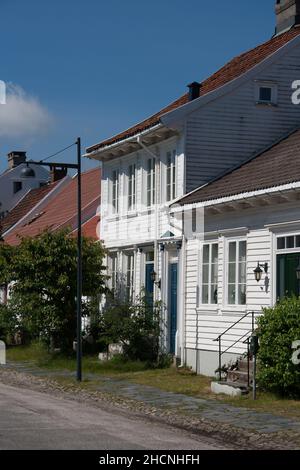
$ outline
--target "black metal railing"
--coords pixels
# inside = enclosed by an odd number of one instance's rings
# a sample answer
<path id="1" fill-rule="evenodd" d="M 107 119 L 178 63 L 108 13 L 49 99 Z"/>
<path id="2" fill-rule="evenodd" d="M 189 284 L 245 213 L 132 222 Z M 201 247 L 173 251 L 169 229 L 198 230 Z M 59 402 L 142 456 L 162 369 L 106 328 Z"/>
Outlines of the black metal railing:
<path id="1" fill-rule="evenodd" d="M 243 341 L 243 343 L 243 344 L 247 344 L 247 353 L 248 375 L 248 387 L 250 384 L 250 339 L 255 329 L 255 312 L 253 311 L 248 312 L 233 324 L 217 337 L 214 341 L 219 343 L 219 378 L 222 382 L 222 356 L 226 353 L 230 351 L 235 345 Z M 248 315 L 252 315 L 252 328 L 241 336 L 238 340 L 234 341 L 231 345 L 224 350 L 222 350 L 222 340 L 223 336 L 227 334 L 230 331 L 243 320 L 250 316 Z M 245 336 L 248 336 L 244 341 Z"/>

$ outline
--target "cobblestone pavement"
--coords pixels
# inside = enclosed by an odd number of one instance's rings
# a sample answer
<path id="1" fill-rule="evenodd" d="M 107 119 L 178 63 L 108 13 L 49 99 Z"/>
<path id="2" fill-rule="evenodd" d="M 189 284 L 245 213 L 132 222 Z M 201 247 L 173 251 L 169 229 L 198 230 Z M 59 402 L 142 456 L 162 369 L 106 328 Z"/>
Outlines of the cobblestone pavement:
<path id="1" fill-rule="evenodd" d="M 224 424 L 250 431 L 254 431 L 264 434 L 274 434 L 282 432 L 290 432 L 300 433 L 300 420 L 278 416 L 271 413 L 261 412 L 245 408 L 237 407 L 220 402 L 216 400 L 191 397 L 181 394 L 163 391 L 153 387 L 136 384 L 121 379 L 101 376 L 89 373 L 84 376 L 93 381 L 89 389 L 114 395 L 121 398 L 133 400 L 144 404 L 151 408 L 167 410 L 190 414 L 194 417 Z M 11 362 L 2 368 L 10 370 L 11 369 L 41 378 L 70 377 L 75 375 L 69 371 L 55 370 L 43 370 L 36 367 L 30 363 L 13 363 Z"/>

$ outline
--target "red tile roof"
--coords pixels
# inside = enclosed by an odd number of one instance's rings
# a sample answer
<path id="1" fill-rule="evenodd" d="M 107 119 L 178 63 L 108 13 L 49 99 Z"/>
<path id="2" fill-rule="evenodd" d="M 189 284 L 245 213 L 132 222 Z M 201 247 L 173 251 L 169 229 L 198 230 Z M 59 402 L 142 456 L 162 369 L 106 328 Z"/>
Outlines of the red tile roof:
<path id="1" fill-rule="evenodd" d="M 100 240 L 100 236 L 99 227 L 100 217 L 99 215 L 95 215 L 90 219 L 82 225 L 82 234 L 84 237 L 91 238 L 96 240 Z M 73 233 L 75 234 L 76 233 L 77 235 L 77 230 Z"/>
<path id="2" fill-rule="evenodd" d="M 76 216 L 77 210 L 77 179 L 75 176 L 43 209 L 40 213 L 34 215 L 31 221 L 27 221 L 24 226 L 19 226 L 5 237 L 5 242 L 12 245 L 16 245 L 20 243 L 20 237 L 32 237 L 37 236 L 42 232 L 47 229 L 54 231 L 67 226 L 74 230 L 77 226 L 77 220 Z M 88 171 L 82 174 L 82 202 L 83 214 L 93 206 L 93 212 L 88 217 L 94 217 L 97 208 L 100 204 L 101 184 L 101 170 L 97 168 Z"/>
<path id="3" fill-rule="evenodd" d="M 176 203 L 182 205 L 208 201 L 254 191 L 263 190 L 274 187 L 300 181 L 300 130 L 297 130 L 276 144 L 270 149 L 251 159 L 237 168 L 230 171 L 223 176 L 217 179 L 182 198 L 182 199 Z"/>
<path id="4" fill-rule="evenodd" d="M 25 216 L 45 197 L 57 186 L 58 182 L 54 182 L 38 188 L 30 190 L 21 200 L 9 213 L 0 223 L 0 230 L 3 234 L 10 228 L 14 226 L 18 222 Z"/>
<path id="5" fill-rule="evenodd" d="M 295 27 L 290 30 L 258 46 L 251 50 L 236 57 L 207 79 L 202 82 L 201 87 L 201 96 L 205 95 L 239 77 L 274 53 L 293 39 L 300 34 L 300 27 Z M 145 130 L 159 124 L 161 116 L 187 103 L 188 101 L 188 92 L 178 99 L 158 112 L 142 122 L 111 138 L 87 148 L 87 152 L 89 153 L 136 135 Z"/>

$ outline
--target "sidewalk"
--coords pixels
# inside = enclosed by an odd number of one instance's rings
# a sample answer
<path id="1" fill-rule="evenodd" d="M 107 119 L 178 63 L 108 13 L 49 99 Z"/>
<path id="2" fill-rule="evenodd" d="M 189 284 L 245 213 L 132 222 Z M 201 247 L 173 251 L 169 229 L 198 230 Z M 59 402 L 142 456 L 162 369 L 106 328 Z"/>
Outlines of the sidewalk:
<path id="1" fill-rule="evenodd" d="M 168 411 L 191 416 L 195 419 L 224 424 L 233 428 L 270 436 L 280 433 L 287 434 L 292 434 L 300 438 L 300 420 L 296 420 L 275 415 L 271 413 L 261 412 L 244 408 L 232 406 L 212 399 L 202 399 L 176 393 L 166 392 L 153 387 L 136 384 L 120 379 L 91 373 L 85 374 L 85 378 L 92 382 L 88 385 L 88 390 L 101 393 L 107 393 L 120 398 L 135 401 L 143 404 L 157 411 L 168 412 Z M 41 369 L 29 362 L 25 363 L 21 363 L 9 362 L 6 366 L 2 366 L 4 370 L 12 370 L 41 378 L 54 379 L 60 377 L 70 378 L 74 377 L 74 373 L 69 371 Z"/>

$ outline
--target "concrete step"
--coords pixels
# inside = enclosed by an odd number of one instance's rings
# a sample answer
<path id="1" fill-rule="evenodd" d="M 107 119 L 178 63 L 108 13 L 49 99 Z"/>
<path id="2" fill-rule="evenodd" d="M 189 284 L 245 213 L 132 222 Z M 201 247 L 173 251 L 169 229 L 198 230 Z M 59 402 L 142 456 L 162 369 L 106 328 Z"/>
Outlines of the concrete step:
<path id="1" fill-rule="evenodd" d="M 233 371 L 228 371 L 227 377 L 227 381 L 231 382 L 248 383 L 248 372 L 246 371 L 239 370 L 235 370 Z M 251 383 L 252 375 L 252 374 L 250 374 L 250 381 Z"/>

